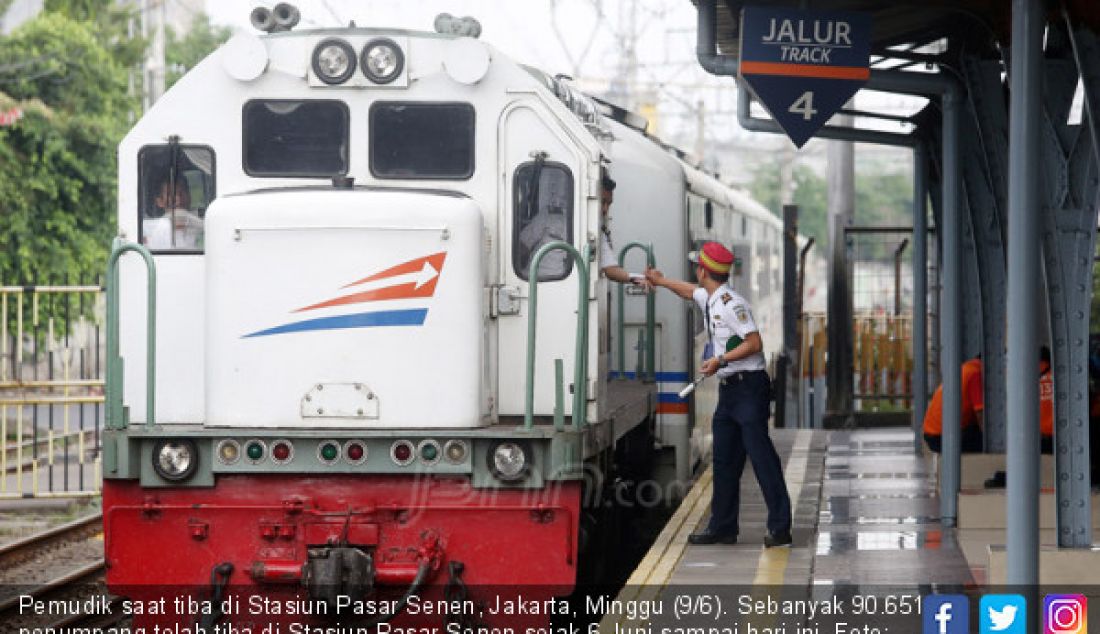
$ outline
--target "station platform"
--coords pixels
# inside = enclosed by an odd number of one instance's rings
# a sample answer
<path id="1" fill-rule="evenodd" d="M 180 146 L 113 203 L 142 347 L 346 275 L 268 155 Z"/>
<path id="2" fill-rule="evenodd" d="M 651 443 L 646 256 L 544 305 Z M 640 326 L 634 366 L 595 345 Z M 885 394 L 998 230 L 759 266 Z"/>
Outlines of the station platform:
<path id="1" fill-rule="evenodd" d="M 790 586 L 827 591 L 828 586 L 892 587 L 926 591 L 931 588 L 972 586 L 976 581 L 972 564 L 967 562 L 954 530 L 941 528 L 933 462 L 913 450 L 912 432 L 906 428 L 844 431 L 772 430 L 772 438 L 781 457 L 793 507 L 793 545 L 789 548 L 764 549 L 766 506 L 749 464 L 742 478 L 741 531 L 737 545 L 690 545 L 687 536 L 706 527 L 713 483 L 710 468 L 703 473 L 618 596 L 625 600 L 679 586 Z"/>

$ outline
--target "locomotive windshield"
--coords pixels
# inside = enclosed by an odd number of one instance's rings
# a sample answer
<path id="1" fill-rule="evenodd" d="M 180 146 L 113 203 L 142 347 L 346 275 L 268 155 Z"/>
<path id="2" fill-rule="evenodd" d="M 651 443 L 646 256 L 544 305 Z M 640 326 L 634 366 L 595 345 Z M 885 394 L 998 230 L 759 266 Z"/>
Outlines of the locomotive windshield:
<path id="1" fill-rule="evenodd" d="M 254 177 L 327 177 L 346 174 L 348 170 L 349 113 L 345 103 L 334 100 L 253 100 L 245 104 L 243 112 L 243 164 L 245 172 Z"/>
<path id="2" fill-rule="evenodd" d="M 377 102 L 370 109 L 370 170 L 374 177 L 400 179 L 439 179 L 464 180 L 472 176 L 474 168 L 474 142 L 475 116 L 473 106 L 465 103 L 435 103 Z"/>
<path id="3" fill-rule="evenodd" d="M 145 146 L 139 154 L 139 241 L 155 252 L 195 253 L 203 250 L 203 227 L 206 208 L 215 196 L 214 165 L 214 151 L 207 147 L 171 143 L 166 145 Z"/>

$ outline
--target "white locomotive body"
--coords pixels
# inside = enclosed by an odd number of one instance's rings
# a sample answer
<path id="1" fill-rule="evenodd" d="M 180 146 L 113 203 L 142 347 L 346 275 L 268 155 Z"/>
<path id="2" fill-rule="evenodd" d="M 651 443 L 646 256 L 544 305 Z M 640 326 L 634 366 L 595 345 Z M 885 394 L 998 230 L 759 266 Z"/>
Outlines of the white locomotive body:
<path id="1" fill-rule="evenodd" d="M 189 587 L 236 568 L 232 582 L 275 596 L 322 592 L 316 580 L 330 574 L 381 585 L 441 586 L 459 581 L 496 586 L 541 585 L 550 596 L 570 591 L 580 569 L 606 559 L 613 487 L 655 478 L 672 501 L 682 494 L 705 447 L 714 392 L 700 389 L 696 406 L 676 396 L 698 367 L 702 327 L 697 310 L 668 293 L 657 294 L 654 323 L 647 323 L 645 294 L 627 291 L 622 315 L 597 260 L 551 250 L 533 272 L 532 257 L 548 243 L 595 255 L 603 225 L 599 200 L 602 169 L 617 181 L 610 231 L 616 253 L 629 246 L 626 269 L 641 272 L 647 246 L 666 275 L 688 277 L 686 253 L 704 239 L 726 242 L 739 260 L 731 281 L 754 305 L 767 349 L 775 350 L 779 307 L 779 222 L 758 205 L 647 135 L 637 116 L 606 106 L 470 37 L 393 30 L 350 28 L 237 36 L 181 79 L 134 127 L 119 146 L 119 238 L 113 253 L 109 311 L 117 317 L 108 382 L 108 424 L 104 436 L 104 505 L 108 583 L 116 589 L 146 583 Z M 154 320 L 147 314 L 147 275 L 156 272 Z M 538 324 L 529 336 L 533 278 L 537 278 Z M 142 563 L 166 555 L 155 580 Z"/>

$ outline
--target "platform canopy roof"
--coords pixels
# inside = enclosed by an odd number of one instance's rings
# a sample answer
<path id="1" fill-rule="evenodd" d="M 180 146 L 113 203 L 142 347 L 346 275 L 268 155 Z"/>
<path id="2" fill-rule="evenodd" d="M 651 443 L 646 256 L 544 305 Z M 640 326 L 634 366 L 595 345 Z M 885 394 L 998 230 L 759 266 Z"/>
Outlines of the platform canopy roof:
<path id="1" fill-rule="evenodd" d="M 946 37 L 968 42 L 972 46 L 994 50 L 997 44 L 1008 45 L 1010 41 L 1011 0 L 922 0 L 918 1 L 856 0 L 718 0 L 718 46 L 723 55 L 734 56 L 738 55 L 739 17 L 743 5 L 785 7 L 829 11 L 856 11 L 872 13 L 873 19 L 872 52 L 880 52 L 893 47 L 916 48 Z M 1064 0 L 1047 2 L 1050 21 L 1063 20 L 1061 10 L 1063 3 L 1074 26 L 1085 25 L 1100 33 L 1100 0 Z"/>

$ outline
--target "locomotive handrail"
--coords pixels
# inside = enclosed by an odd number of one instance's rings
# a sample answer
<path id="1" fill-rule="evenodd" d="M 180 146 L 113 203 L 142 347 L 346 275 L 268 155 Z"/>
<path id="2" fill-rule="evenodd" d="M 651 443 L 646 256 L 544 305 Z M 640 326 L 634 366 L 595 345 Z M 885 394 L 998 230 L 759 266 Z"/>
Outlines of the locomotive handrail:
<path id="1" fill-rule="evenodd" d="M 656 377 L 655 364 L 655 292 L 651 291 L 646 294 L 646 375 L 651 379 Z M 620 378 L 625 375 L 625 339 L 624 284 L 619 284 L 617 297 L 619 318 L 618 325 L 618 369 Z M 627 253 L 634 248 L 641 248 L 646 254 L 648 268 L 655 268 L 655 259 L 652 248 L 652 244 L 643 244 L 639 242 L 631 242 L 622 248 L 618 257 L 618 263 L 620 267 L 624 266 Z"/>
<path id="2" fill-rule="evenodd" d="M 529 301 L 526 374 L 526 398 L 524 418 L 524 428 L 530 430 L 533 426 L 534 392 L 534 368 L 537 304 L 538 272 L 541 261 L 547 253 L 557 250 L 564 250 L 573 258 L 577 265 L 579 290 L 578 301 L 576 343 L 574 365 L 574 393 L 572 421 L 573 428 L 578 430 L 582 427 L 585 415 L 587 396 L 588 301 L 589 279 L 588 261 L 591 249 L 587 244 L 581 253 L 570 244 L 562 241 L 553 241 L 541 246 L 532 259 L 529 269 Z"/>
<path id="3" fill-rule="evenodd" d="M 156 278 L 155 264 L 150 251 L 140 244 L 124 242 L 116 237 L 108 262 L 107 281 L 107 322 L 106 415 L 107 427 L 116 429 L 125 427 L 128 421 L 123 420 L 123 360 L 119 351 L 119 280 L 118 263 L 122 255 L 128 252 L 135 252 L 141 255 L 146 265 L 148 287 L 147 292 L 147 331 L 146 424 L 152 426 L 155 422 L 155 396 Z"/>

